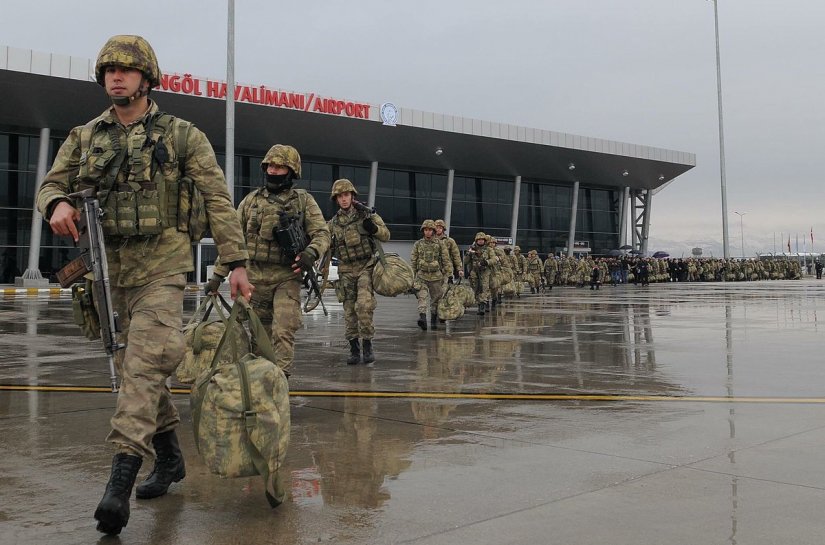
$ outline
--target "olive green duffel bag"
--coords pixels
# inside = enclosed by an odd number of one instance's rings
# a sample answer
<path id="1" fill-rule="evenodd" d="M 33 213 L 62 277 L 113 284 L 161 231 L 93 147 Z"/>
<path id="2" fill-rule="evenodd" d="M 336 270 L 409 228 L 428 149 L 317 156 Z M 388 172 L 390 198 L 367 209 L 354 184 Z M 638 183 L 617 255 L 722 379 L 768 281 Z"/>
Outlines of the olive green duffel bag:
<path id="1" fill-rule="evenodd" d="M 372 274 L 372 282 L 374 291 L 380 295 L 394 297 L 408 292 L 413 288 L 414 280 L 414 274 L 412 266 L 395 253 L 384 253 L 383 249 L 380 242 L 374 239 L 379 255 L 379 261 L 375 264 Z"/>

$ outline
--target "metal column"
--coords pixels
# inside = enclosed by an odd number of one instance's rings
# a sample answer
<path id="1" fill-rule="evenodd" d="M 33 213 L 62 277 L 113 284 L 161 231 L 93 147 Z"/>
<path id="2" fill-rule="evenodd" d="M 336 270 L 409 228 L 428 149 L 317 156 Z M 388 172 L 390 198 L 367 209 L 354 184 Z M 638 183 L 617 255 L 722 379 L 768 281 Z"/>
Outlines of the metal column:
<path id="1" fill-rule="evenodd" d="M 649 233 L 652 196 L 652 192 L 648 190 L 638 190 L 631 193 L 632 205 L 633 230 L 632 232 L 633 238 L 632 247 L 643 254 L 646 253 Z"/>
<path id="2" fill-rule="evenodd" d="M 517 233 L 519 214 L 521 175 L 515 177 L 515 182 L 513 202 L 511 229 L 511 236 L 514 247 L 516 244 Z"/>
<path id="3" fill-rule="evenodd" d="M 225 174 L 227 187 L 229 192 L 230 199 L 234 204 L 234 148 L 235 126 L 235 105 L 234 94 L 235 90 L 234 67 L 235 50 L 234 43 L 234 0 L 228 0 L 227 50 L 227 84 L 226 107 L 226 125 Z"/>
<path id="4" fill-rule="evenodd" d="M 444 220 L 446 225 L 445 232 L 448 232 L 451 224 L 451 211 L 454 186 L 454 181 L 455 169 L 449 169 L 447 176 L 446 201 L 445 200 Z"/>
<path id="5" fill-rule="evenodd" d="M 573 257 L 573 247 L 575 238 L 577 215 L 577 211 L 579 188 L 579 180 L 574 183 L 571 210 L 571 215 L 567 245 L 567 257 Z"/>
<path id="6" fill-rule="evenodd" d="M 642 251 L 642 255 L 647 255 L 650 225 L 650 221 L 652 209 L 652 202 L 653 192 L 649 190 L 646 193 L 646 200 L 643 217 L 641 245 L 640 250 Z"/>
<path id="7" fill-rule="evenodd" d="M 619 246 L 623 246 L 627 245 L 627 223 L 629 203 L 630 193 L 630 187 L 625 187 L 622 193 L 619 227 L 620 229 Z"/>
<path id="8" fill-rule="evenodd" d="M 371 164 L 370 177 L 368 197 L 367 205 L 370 207 L 374 207 L 376 194 L 377 185 L 378 165 L 378 161 L 372 161 Z"/>
<path id="9" fill-rule="evenodd" d="M 39 260 L 43 218 L 36 206 L 37 195 L 47 172 L 47 165 L 49 146 L 50 128 L 42 128 L 40 132 L 38 158 L 36 176 L 36 181 L 34 194 L 35 198 L 35 204 L 32 218 L 30 247 L 27 267 L 22 276 L 25 286 L 25 280 L 31 280 L 40 283 L 43 279 L 39 269 Z"/>

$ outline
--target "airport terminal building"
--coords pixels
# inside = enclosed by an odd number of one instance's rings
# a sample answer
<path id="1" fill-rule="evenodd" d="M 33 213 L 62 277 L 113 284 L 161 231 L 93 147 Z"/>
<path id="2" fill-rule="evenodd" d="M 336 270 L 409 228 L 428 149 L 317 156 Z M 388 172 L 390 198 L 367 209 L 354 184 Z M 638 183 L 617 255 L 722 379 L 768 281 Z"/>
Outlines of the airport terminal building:
<path id="1" fill-rule="evenodd" d="M 541 253 L 592 253 L 598 255 L 627 244 L 646 252 L 653 194 L 695 165 L 695 154 L 409 109 L 390 103 L 370 104 L 304 92 L 295 92 L 238 83 L 235 88 L 234 162 L 230 181 L 236 204 L 261 182 L 260 162 L 267 149 L 275 143 L 293 144 L 304 159 L 301 186 L 313 194 L 328 218 L 335 212 L 328 193 L 335 178 L 352 179 L 362 199 L 375 207 L 392 232 L 391 249 L 407 256 L 424 219 L 445 218 L 450 233 L 464 250 L 478 230 Z M 0 46 L 0 284 L 11 282 L 33 266 L 48 278 L 75 254 L 67 240 L 54 237 L 33 208 L 35 191 L 68 131 L 100 114 L 110 103 L 94 79 L 94 60 Z M 226 82 L 169 71 L 152 96 L 162 110 L 195 123 L 209 137 L 222 167 L 226 167 Z M 202 264 L 211 264 L 216 254 L 207 241 L 197 253 Z"/>

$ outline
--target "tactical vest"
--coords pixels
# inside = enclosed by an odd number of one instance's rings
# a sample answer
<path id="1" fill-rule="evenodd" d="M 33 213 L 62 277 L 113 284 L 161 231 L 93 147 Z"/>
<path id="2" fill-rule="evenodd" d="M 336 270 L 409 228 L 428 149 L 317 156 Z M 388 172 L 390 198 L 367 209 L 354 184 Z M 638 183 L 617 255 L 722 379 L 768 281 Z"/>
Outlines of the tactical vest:
<path id="1" fill-rule="evenodd" d="M 532 258 L 527 261 L 528 268 L 528 272 L 532 274 L 537 274 L 541 272 L 542 266 L 542 262 L 537 258 Z"/>
<path id="2" fill-rule="evenodd" d="M 207 227 L 205 205 L 202 196 L 191 179 L 182 175 L 185 169 L 188 133 L 192 124 L 161 112 L 156 112 L 144 123 L 145 133 L 127 136 L 125 149 L 121 140 L 121 131 L 115 124 L 103 128 L 101 119 L 94 120 L 81 129 L 79 138 L 81 154 L 76 186 L 80 190 L 90 187 L 97 188 L 97 196 L 103 213 L 101 224 L 105 237 L 155 236 L 161 234 L 165 228 L 175 227 L 182 232 L 188 232 L 193 240 L 200 240 Z M 106 136 L 99 137 L 105 130 Z"/>
<path id="3" fill-rule="evenodd" d="M 356 217 L 347 224 L 340 223 L 341 214 L 336 214 L 330 222 L 333 238 L 333 255 L 337 256 L 341 262 L 347 264 L 361 261 L 365 261 L 373 257 L 375 250 L 373 246 L 371 237 L 363 227 L 362 223 L 363 217 L 357 213 Z"/>
<path id="4" fill-rule="evenodd" d="M 245 234 L 250 260 L 262 263 L 271 263 L 285 265 L 290 265 L 295 258 L 287 255 L 279 243 L 275 233 L 280 227 L 281 216 L 290 219 L 305 215 L 306 211 L 307 195 L 306 190 L 293 188 L 276 194 L 269 192 L 265 196 L 263 189 L 259 188 L 248 197 L 248 204 L 244 205 L 244 216 L 246 217 Z"/>
<path id="5" fill-rule="evenodd" d="M 425 273 L 432 273 L 442 271 L 441 248 L 441 243 L 437 242 L 423 242 L 419 244 L 418 257 L 418 261 L 417 266 L 419 270 Z"/>
<path id="6" fill-rule="evenodd" d="M 475 251 L 472 253 L 467 252 L 470 257 L 470 264 L 473 269 L 481 269 L 487 265 L 487 261 L 488 255 L 486 246 L 478 246 L 474 244 L 470 247 Z"/>

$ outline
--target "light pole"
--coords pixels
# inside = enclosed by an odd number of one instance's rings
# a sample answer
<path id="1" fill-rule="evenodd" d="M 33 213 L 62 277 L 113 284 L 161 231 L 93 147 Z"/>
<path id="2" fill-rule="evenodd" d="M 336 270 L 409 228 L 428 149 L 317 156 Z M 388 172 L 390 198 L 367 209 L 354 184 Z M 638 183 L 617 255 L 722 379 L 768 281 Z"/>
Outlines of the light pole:
<path id="1" fill-rule="evenodd" d="M 743 216 L 747 214 L 747 212 L 742 212 L 742 213 L 735 211 L 734 212 L 735 214 L 739 215 L 740 219 L 740 236 L 742 256 L 743 260 L 745 257 L 744 247 L 743 228 Z"/>
<path id="2" fill-rule="evenodd" d="M 716 48 L 717 88 L 718 96 L 718 113 L 719 135 L 720 157 L 721 187 L 722 215 L 723 239 L 723 251 L 725 260 L 729 258 L 729 245 L 727 200 L 726 195 L 725 161 L 724 146 L 723 116 L 722 101 L 721 70 L 719 37 L 718 0 L 712 0 L 714 5 Z"/>

